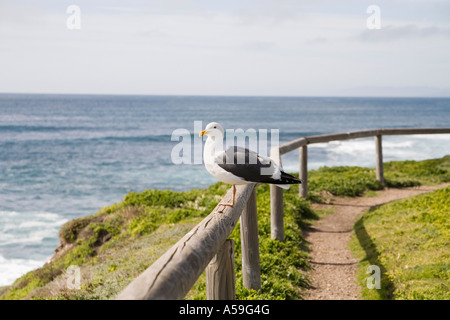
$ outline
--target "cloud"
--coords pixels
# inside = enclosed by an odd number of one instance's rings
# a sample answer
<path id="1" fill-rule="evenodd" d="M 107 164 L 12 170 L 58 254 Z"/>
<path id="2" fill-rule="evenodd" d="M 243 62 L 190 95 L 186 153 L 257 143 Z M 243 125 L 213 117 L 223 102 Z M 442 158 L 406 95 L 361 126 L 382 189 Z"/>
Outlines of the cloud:
<path id="1" fill-rule="evenodd" d="M 33 25 L 37 23 L 42 23 L 42 11 L 35 5 L 13 4 L 8 1 L 0 0 L 0 25 L 14 25 L 14 26 L 26 24 L 29 25 Z"/>
<path id="2" fill-rule="evenodd" d="M 244 43 L 242 46 L 243 49 L 253 51 L 266 51 L 270 50 L 275 49 L 277 48 L 277 44 L 275 42 L 269 41 L 251 41 Z"/>
<path id="3" fill-rule="evenodd" d="M 417 25 L 413 24 L 409 24 L 400 26 L 390 25 L 377 30 L 371 30 L 367 29 L 357 36 L 357 40 L 368 42 L 384 42 L 401 40 L 408 39 L 421 39 L 433 37 L 442 37 L 450 39 L 450 28 L 446 27 L 429 26 L 425 27 L 421 27 Z"/>
<path id="4" fill-rule="evenodd" d="M 36 3 L 32 0 L 0 1 L 0 87 L 2 91 L 21 92 L 123 93 L 158 94 L 255 94 L 290 95 L 295 94 L 318 95 L 359 85 L 414 86 L 436 86 L 449 81 L 448 44 L 450 24 L 435 18 L 436 7 L 427 6 L 430 11 L 414 9 L 427 14 L 428 20 L 389 6 L 387 0 L 379 0 L 383 13 L 382 30 L 367 30 L 365 23 L 367 16 L 365 5 L 356 6 L 357 0 L 345 0 L 352 6 L 343 6 L 329 0 L 319 0 L 313 3 L 302 0 L 285 0 L 281 3 L 274 0 L 230 0 L 225 2 L 201 0 L 171 0 L 163 1 L 136 0 L 126 3 L 122 0 L 75 1 L 81 8 L 81 30 L 68 30 L 66 26 L 66 5 L 55 0 Z M 417 41 L 409 41 L 407 45 L 391 46 L 398 39 L 434 39 L 425 45 Z M 372 43 L 376 50 L 367 50 L 367 42 Z"/>
<path id="5" fill-rule="evenodd" d="M 306 43 L 311 45 L 320 44 L 325 44 L 329 42 L 329 39 L 325 37 L 317 37 L 310 39 L 306 41 Z"/>

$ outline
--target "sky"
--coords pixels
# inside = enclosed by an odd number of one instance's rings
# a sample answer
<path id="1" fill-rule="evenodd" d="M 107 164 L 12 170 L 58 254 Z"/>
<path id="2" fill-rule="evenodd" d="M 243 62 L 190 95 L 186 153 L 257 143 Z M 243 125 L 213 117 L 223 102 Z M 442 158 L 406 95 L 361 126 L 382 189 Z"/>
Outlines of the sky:
<path id="1" fill-rule="evenodd" d="M 85 1 L 77 0 L 0 0 L 0 93 L 136 94 L 162 95 L 331 96 L 450 96 L 450 0 L 317 0 L 313 1 L 295 0 L 158 0 Z M 78 6 L 79 14 L 67 9 L 72 5 Z M 378 13 L 367 9 L 378 7 Z"/>

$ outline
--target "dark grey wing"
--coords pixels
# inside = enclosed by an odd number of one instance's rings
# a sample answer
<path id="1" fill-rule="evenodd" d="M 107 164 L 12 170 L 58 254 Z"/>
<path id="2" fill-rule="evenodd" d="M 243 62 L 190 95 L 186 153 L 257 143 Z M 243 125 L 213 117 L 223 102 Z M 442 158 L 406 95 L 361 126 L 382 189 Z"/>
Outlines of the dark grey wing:
<path id="1" fill-rule="evenodd" d="M 233 147 L 229 147 L 223 154 L 222 163 L 218 164 L 223 169 L 245 180 L 250 182 L 273 183 L 278 182 L 272 176 L 275 172 L 276 168 L 273 164 L 270 158 L 261 156 L 256 153 L 245 148 L 235 146 Z"/>

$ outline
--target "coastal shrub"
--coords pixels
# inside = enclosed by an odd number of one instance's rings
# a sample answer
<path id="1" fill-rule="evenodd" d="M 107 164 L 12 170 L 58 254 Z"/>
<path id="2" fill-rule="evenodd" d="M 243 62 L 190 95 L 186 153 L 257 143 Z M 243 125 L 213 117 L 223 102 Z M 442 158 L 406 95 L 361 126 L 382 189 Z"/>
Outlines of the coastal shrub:
<path id="1" fill-rule="evenodd" d="M 80 265 L 86 262 L 97 253 L 95 251 L 93 248 L 93 243 L 97 240 L 95 239 L 90 239 L 87 241 L 81 242 L 76 246 L 69 252 L 64 256 L 65 260 L 65 265 Z"/>
<path id="2" fill-rule="evenodd" d="M 141 235 L 148 234 L 155 230 L 160 224 L 162 217 L 160 213 L 156 211 L 152 210 L 133 219 L 132 220 L 129 225 L 129 230 L 132 235 Z"/>
<path id="3" fill-rule="evenodd" d="M 176 223 L 185 219 L 189 217 L 193 217 L 200 216 L 202 212 L 199 212 L 199 210 L 188 208 L 184 209 L 177 209 L 169 211 L 164 219 L 169 223 Z"/>
<path id="4" fill-rule="evenodd" d="M 80 218 L 74 219 L 66 223 L 61 227 L 60 232 L 59 234 L 61 239 L 65 240 L 68 243 L 73 243 L 77 239 L 78 235 L 90 222 L 90 218 L 88 217 L 82 217 Z"/>
<path id="5" fill-rule="evenodd" d="M 156 206 L 161 206 L 173 208 L 175 207 L 179 207 L 186 202 L 195 200 L 197 195 L 193 192 L 179 192 L 167 190 L 147 190 L 140 193 L 132 192 L 126 195 L 124 199 L 124 205 L 133 205 Z"/>
<path id="6" fill-rule="evenodd" d="M 316 170 L 312 170 L 308 172 L 308 186 L 310 191 L 313 192 L 327 191 L 336 196 L 359 196 L 369 190 L 379 190 L 384 187 L 380 182 L 376 180 L 375 170 L 370 168 L 365 168 L 350 166 L 341 166 L 337 167 L 323 167 Z"/>

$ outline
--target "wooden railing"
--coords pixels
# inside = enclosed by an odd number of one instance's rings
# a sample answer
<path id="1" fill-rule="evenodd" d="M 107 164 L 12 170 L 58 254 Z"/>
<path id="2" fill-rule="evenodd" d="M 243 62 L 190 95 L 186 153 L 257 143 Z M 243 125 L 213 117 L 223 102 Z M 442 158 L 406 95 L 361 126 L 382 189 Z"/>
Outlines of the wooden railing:
<path id="1" fill-rule="evenodd" d="M 207 299 L 234 299 L 234 244 L 227 240 L 240 218 L 241 226 L 242 253 L 243 259 L 242 264 L 244 284 L 247 288 L 258 290 L 261 286 L 260 281 L 259 254 L 255 184 L 237 186 L 234 208 L 218 206 L 204 219 L 121 292 L 115 299 L 182 299 L 191 288 L 203 271 L 207 268 Z M 232 190 L 230 189 L 222 200 L 229 203 L 232 197 Z M 228 270 L 219 265 L 229 265 Z"/>
<path id="2" fill-rule="evenodd" d="M 321 135 L 306 136 L 284 144 L 276 148 L 271 148 L 271 157 L 281 164 L 281 155 L 299 148 L 299 160 L 300 164 L 299 173 L 299 177 L 302 182 L 299 188 L 299 195 L 303 198 L 307 199 L 308 187 L 308 144 L 323 143 L 340 140 L 345 140 L 370 137 L 375 137 L 376 160 L 375 164 L 377 180 L 384 184 L 383 154 L 382 151 L 382 135 L 406 135 L 429 134 L 441 134 L 450 133 L 450 128 L 443 128 L 400 128 L 380 129 Z M 271 216 L 283 217 L 283 189 L 271 186 Z M 278 225 L 272 225 L 272 237 L 281 241 L 284 239 L 283 224 L 283 218 L 274 218 L 270 219 Z"/>
<path id="3" fill-rule="evenodd" d="M 261 289 L 256 199 L 255 183 L 237 187 L 236 198 L 234 208 L 218 206 L 203 220 L 139 276 L 134 279 L 115 299 L 181 299 L 187 294 L 201 274 L 206 268 L 207 299 L 235 299 L 234 252 L 234 244 L 232 240 L 227 239 L 240 219 L 241 231 L 243 283 L 246 288 L 257 290 Z M 384 182 L 383 170 L 382 135 L 433 134 L 450 133 L 450 128 L 424 128 L 416 129 L 406 128 L 404 129 L 382 129 L 302 137 L 298 139 L 271 149 L 271 158 L 281 165 L 281 155 L 296 149 L 300 148 L 300 170 L 299 175 L 302 182 L 299 193 L 301 197 L 306 198 L 308 190 L 307 163 L 307 144 L 319 143 L 368 137 L 375 136 L 376 162 L 376 175 L 379 182 Z M 280 241 L 284 241 L 283 208 L 283 189 L 270 185 L 271 201 L 271 237 Z M 230 203 L 232 195 L 231 188 L 221 201 Z"/>

